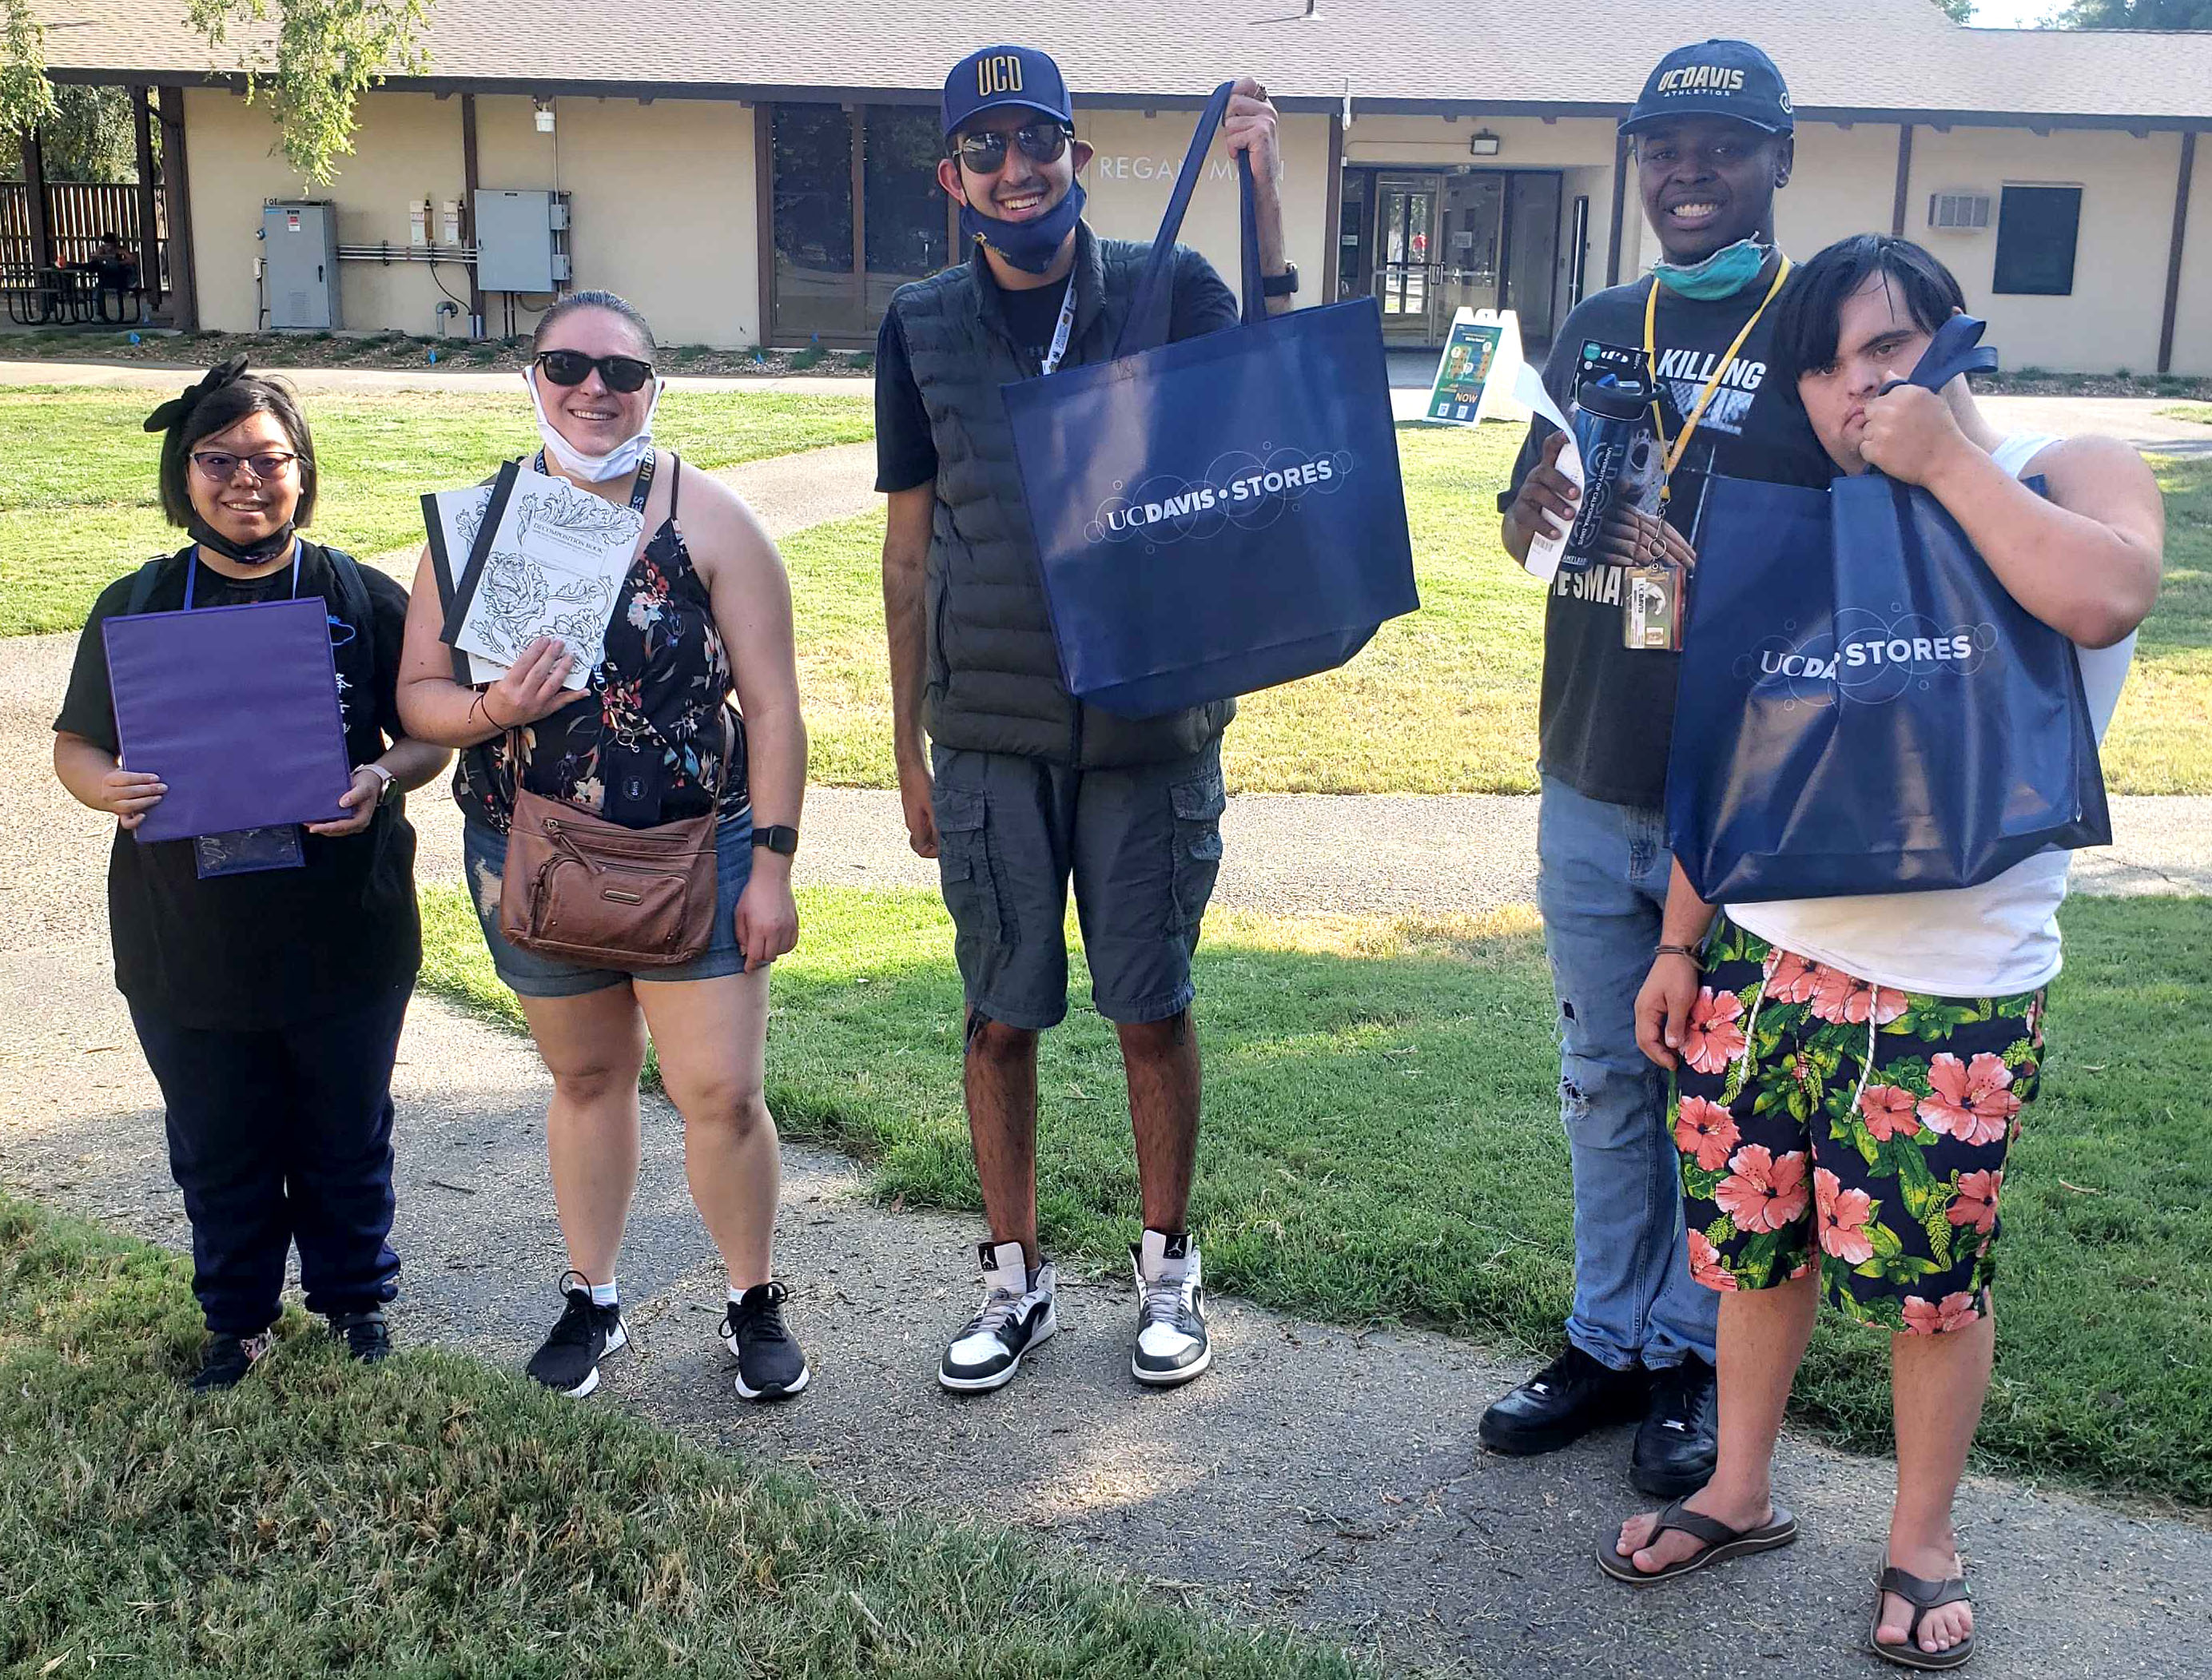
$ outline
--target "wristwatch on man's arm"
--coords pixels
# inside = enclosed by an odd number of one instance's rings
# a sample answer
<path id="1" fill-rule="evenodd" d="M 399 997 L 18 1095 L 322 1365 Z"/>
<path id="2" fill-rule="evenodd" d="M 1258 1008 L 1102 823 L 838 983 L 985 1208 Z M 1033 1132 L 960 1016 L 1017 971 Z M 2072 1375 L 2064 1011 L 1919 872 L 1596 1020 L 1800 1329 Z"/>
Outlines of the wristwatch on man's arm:
<path id="1" fill-rule="evenodd" d="M 785 856 L 795 855 L 799 842 L 799 831 L 795 826 L 785 825 L 771 825 L 754 828 L 751 844 Z"/>
<path id="2" fill-rule="evenodd" d="M 1296 264 L 1286 264 L 1281 274 L 1261 276 L 1261 294 L 1266 298 L 1288 297 L 1296 294 L 1299 283 L 1298 271 Z"/>

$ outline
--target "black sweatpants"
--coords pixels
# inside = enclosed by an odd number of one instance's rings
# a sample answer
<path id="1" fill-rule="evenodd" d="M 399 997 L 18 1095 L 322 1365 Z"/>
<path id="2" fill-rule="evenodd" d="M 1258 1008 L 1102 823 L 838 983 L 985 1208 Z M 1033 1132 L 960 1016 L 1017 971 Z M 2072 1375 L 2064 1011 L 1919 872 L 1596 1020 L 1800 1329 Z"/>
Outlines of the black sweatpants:
<path id="1" fill-rule="evenodd" d="M 210 1031 L 180 1026 L 163 1013 L 131 1002 L 137 1037 L 164 1096 L 171 1172 L 183 1192 L 193 1239 L 194 1290 L 212 1334 L 244 1337 L 262 1332 L 277 1318 L 288 1248 L 296 1241 L 308 1309 L 327 1314 L 368 1310 L 394 1298 L 399 1261 L 387 1241 L 394 1214 L 390 1082 L 410 990 L 401 987 L 370 1003 L 275 1030 Z"/>

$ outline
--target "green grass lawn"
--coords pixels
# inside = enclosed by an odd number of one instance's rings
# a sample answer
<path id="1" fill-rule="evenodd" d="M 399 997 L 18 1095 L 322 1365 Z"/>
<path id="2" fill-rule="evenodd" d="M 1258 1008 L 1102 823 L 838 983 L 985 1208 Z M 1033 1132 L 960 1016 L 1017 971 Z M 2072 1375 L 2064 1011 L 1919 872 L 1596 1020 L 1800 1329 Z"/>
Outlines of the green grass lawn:
<path id="1" fill-rule="evenodd" d="M 101 586 L 154 554 L 174 551 L 183 536 L 163 521 L 158 501 L 159 440 L 142 429 L 158 393 L 69 387 L 0 387 L 0 636 L 77 629 Z M 422 542 L 421 494 L 472 481 L 537 442 L 529 408 L 520 386 L 511 395 L 464 393 L 315 394 L 304 405 L 315 436 L 321 482 L 317 538 L 363 557 Z M 866 399 L 769 393 L 679 392 L 665 397 L 655 421 L 656 436 L 708 468 L 872 436 L 872 409 Z"/>
<path id="2" fill-rule="evenodd" d="M 0 1671 L 15 1675 L 507 1676 L 971 1677 L 978 1680 L 1080 1675 L 1104 1680 L 1347 1680 L 1360 1671 L 1335 1651 L 1172 1608 L 1002 1532 L 918 1518 L 872 1519 L 805 1477 L 696 1450 L 615 1409 L 577 1405 L 459 1354 L 410 1350 L 374 1371 L 351 1366 L 295 1310 L 277 1353 L 236 1393 L 193 1400 L 179 1380 L 196 1367 L 202 1333 L 185 1260 L 0 1197 Z"/>
<path id="3" fill-rule="evenodd" d="M 1548 1354 L 1571 1289 L 1570 1176 L 1557 1117 L 1551 992 L 1532 916 L 1509 912 L 1484 922 L 1268 918 L 1216 912 L 1197 964 L 1208 1091 L 1194 1222 L 1206 1239 L 1208 1284 L 1269 1305 L 1340 1321 L 1406 1320 Z M 2203 1095 L 2212 1081 L 2212 899 L 2075 900 L 2065 910 L 2069 965 L 2053 996 L 2048 1080 L 2008 1172 L 1998 1373 L 1979 1442 L 1993 1464 L 2207 1506 L 2212 1496 L 2212 1147 Z M 787 1135 L 834 1143 L 873 1162 L 878 1194 L 916 1205 L 979 1208 L 958 1090 L 960 995 L 947 923 L 933 895 L 817 889 L 802 896 L 803 944 L 778 966 L 769 1066 L 772 1105 Z M 1125 1263 L 1137 1196 L 1126 1110 L 1111 1029 L 1085 1009 L 1045 1040 L 1041 1199 L 1047 1240 L 1058 1253 L 1109 1268 Z M 1796 1400 L 1799 1421 L 1851 1447 L 1880 1451 L 1887 1440 L 1884 1342 L 1832 1318 L 1824 1321 Z M 519 1025 L 458 888 L 426 892 L 427 987 Z"/>

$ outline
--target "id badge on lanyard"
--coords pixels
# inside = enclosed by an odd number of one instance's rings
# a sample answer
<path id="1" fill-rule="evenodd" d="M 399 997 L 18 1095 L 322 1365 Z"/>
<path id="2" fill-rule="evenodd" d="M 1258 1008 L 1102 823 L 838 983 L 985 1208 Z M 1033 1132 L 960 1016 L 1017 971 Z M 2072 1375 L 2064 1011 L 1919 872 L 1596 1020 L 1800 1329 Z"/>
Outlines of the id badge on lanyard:
<path id="1" fill-rule="evenodd" d="M 301 830 L 297 824 L 252 828 L 193 837 L 197 877 L 204 880 L 220 876 L 305 867 Z M 197 573 L 201 562 L 196 551 L 188 567 L 183 611 L 191 611 Z M 291 578 L 291 598 L 296 598 L 304 545 L 295 538 Z"/>
<path id="2" fill-rule="evenodd" d="M 1627 649 L 1680 652 L 1689 574 L 1682 564 L 1664 556 L 1662 533 L 1653 537 L 1654 554 L 1647 563 L 1626 568 L 1622 607 L 1623 642 Z M 1656 336 L 1658 282 L 1653 280 L 1645 302 L 1644 350 L 1650 380 L 1652 421 L 1662 461 L 1661 519 L 1667 514 L 1673 476 L 1710 405 L 1761 317 L 1778 295 L 1792 268 L 1789 258 L 1783 256 L 1767 292 L 1708 378 L 1680 434 L 1669 444 L 1659 399 Z"/>

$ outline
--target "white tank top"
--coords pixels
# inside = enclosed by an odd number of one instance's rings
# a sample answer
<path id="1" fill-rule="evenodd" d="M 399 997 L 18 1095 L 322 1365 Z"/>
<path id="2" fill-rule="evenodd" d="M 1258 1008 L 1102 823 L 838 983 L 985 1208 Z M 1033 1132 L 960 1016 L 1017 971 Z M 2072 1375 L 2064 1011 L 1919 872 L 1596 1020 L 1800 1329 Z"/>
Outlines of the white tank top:
<path id="1" fill-rule="evenodd" d="M 1771 944 L 1883 987 L 1942 996 L 2002 996 L 2034 990 L 2050 983 L 2061 970 L 2061 940 L 2056 914 L 2066 893 L 2071 853 L 2050 850 L 2030 858 L 1984 884 L 1966 889 L 1729 905 L 1731 920 Z M 2075 648 L 2094 727 L 2100 742 L 2110 723 L 2130 669 L 2136 636 L 2132 633 L 2109 648 Z M 2054 436 L 2025 434 L 2007 438 L 1991 454 L 1996 461 L 2019 478 Z"/>

